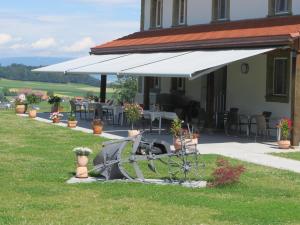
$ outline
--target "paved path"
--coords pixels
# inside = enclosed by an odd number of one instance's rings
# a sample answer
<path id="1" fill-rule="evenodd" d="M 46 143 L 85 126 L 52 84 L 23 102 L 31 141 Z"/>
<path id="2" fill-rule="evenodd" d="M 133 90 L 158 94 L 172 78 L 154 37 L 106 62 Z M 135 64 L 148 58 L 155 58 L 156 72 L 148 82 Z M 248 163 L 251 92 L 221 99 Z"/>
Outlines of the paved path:
<path id="1" fill-rule="evenodd" d="M 256 143 L 244 141 L 234 141 L 228 142 L 229 137 L 222 140 L 222 138 L 212 135 L 204 141 L 198 145 L 198 149 L 201 154 L 215 154 L 240 160 L 261 165 L 295 172 L 300 173 L 300 161 L 288 159 L 271 155 L 269 153 L 294 152 L 297 150 L 279 150 L 275 143 Z M 125 137 L 103 132 L 104 133 L 98 136 L 110 139 L 121 139 Z M 88 133 L 94 133 L 91 129 L 79 127 L 72 129 L 74 130 L 83 132 Z M 48 119 L 42 118 L 37 117 L 36 120 L 42 122 L 48 123 L 52 123 L 52 121 Z M 65 127 L 68 126 L 64 123 L 59 123 L 54 125 Z M 217 141 L 219 143 L 214 143 Z"/>

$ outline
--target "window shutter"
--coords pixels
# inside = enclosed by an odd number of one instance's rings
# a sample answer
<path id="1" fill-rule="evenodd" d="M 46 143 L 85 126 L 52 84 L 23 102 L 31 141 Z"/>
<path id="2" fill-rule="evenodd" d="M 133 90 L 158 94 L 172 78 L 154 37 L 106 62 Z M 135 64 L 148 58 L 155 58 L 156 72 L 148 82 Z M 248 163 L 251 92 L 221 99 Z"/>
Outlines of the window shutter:
<path id="1" fill-rule="evenodd" d="M 292 0 L 288 0 L 288 10 L 289 14 L 292 14 Z"/>
<path id="2" fill-rule="evenodd" d="M 275 0 L 268 0 L 269 2 L 268 6 L 269 10 L 268 8 L 269 13 L 268 11 L 269 16 L 274 16 L 275 14 Z"/>
<path id="3" fill-rule="evenodd" d="M 173 26 L 177 26 L 178 25 L 178 21 L 179 17 L 178 18 L 179 12 L 179 0 L 173 0 Z"/>
<path id="4" fill-rule="evenodd" d="M 156 24 L 156 20 L 155 22 L 156 18 L 156 0 L 151 0 L 151 18 L 150 22 L 151 24 L 151 28 L 154 28 Z"/>
<path id="5" fill-rule="evenodd" d="M 141 8 L 140 23 L 140 30 L 143 31 L 144 31 L 145 21 L 145 0 L 141 0 Z"/>
<path id="6" fill-rule="evenodd" d="M 229 21 L 230 17 L 230 0 L 225 0 L 227 1 L 226 4 L 227 8 L 226 9 L 226 19 L 228 19 Z"/>
<path id="7" fill-rule="evenodd" d="M 217 19 L 217 0 L 212 0 L 212 21 L 216 21 Z"/>
<path id="8" fill-rule="evenodd" d="M 273 71 L 274 65 L 274 55 L 272 54 L 268 54 L 267 57 L 267 72 L 266 89 L 266 99 L 270 98 L 272 96 L 273 92 L 273 77 L 274 69 Z"/>

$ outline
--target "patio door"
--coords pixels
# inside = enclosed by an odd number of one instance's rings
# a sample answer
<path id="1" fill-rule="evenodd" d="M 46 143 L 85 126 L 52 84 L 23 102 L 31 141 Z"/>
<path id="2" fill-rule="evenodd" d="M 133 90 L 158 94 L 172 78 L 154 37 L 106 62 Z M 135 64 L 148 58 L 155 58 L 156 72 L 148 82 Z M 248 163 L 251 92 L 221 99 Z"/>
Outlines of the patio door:
<path id="1" fill-rule="evenodd" d="M 206 101 L 207 101 L 206 107 L 207 117 L 207 127 L 212 128 L 212 127 L 219 128 L 223 128 L 223 123 L 224 119 L 223 117 L 224 113 L 226 110 L 226 100 L 227 78 L 227 67 L 224 67 L 219 70 L 212 73 L 207 76 L 207 97 Z"/>

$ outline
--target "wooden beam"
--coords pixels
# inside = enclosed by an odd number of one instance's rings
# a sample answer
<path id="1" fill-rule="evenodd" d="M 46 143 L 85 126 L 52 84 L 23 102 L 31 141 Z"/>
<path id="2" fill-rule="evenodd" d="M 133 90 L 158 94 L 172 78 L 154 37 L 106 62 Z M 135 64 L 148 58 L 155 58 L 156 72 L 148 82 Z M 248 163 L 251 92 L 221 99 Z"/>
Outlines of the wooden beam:
<path id="1" fill-rule="evenodd" d="M 292 66 L 293 64 L 292 73 L 292 83 L 291 81 L 292 86 L 291 93 L 292 93 L 291 100 L 291 117 L 293 122 L 292 139 L 292 145 L 295 146 L 299 146 L 300 140 L 300 52 L 297 52 L 295 57 L 292 58 Z"/>
<path id="2" fill-rule="evenodd" d="M 150 89 L 151 81 L 151 77 L 144 77 L 144 109 L 149 110 L 150 106 Z"/>
<path id="3" fill-rule="evenodd" d="M 105 103 L 106 101 L 106 93 L 107 79 L 107 75 L 101 75 L 100 90 L 100 102 Z"/>

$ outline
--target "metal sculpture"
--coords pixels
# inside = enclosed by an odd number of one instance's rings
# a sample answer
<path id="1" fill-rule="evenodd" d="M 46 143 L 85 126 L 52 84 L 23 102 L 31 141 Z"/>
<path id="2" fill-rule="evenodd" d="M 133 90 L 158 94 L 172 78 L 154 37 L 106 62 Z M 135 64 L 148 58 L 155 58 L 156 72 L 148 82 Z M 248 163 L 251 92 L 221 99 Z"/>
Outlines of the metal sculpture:
<path id="1" fill-rule="evenodd" d="M 94 170 L 103 176 L 106 180 L 125 179 L 145 182 L 145 177 L 138 163 L 142 161 L 148 162 L 148 166 L 151 171 L 157 172 L 156 161 L 159 161 L 168 167 L 169 178 L 171 181 L 184 182 L 194 179 L 199 180 L 199 169 L 204 168 L 204 164 L 199 162 L 199 153 L 196 145 L 191 145 L 185 141 L 183 137 L 181 137 L 182 148 L 178 151 L 171 151 L 169 144 L 163 141 L 157 141 L 149 142 L 145 141 L 141 134 L 133 138 L 127 138 L 115 141 L 106 142 L 103 145 L 102 151 L 98 154 L 94 160 Z M 134 175 L 127 170 L 132 166 Z M 131 148 L 128 155 L 125 154 L 127 149 Z"/>

